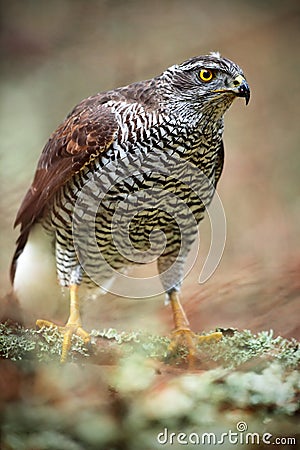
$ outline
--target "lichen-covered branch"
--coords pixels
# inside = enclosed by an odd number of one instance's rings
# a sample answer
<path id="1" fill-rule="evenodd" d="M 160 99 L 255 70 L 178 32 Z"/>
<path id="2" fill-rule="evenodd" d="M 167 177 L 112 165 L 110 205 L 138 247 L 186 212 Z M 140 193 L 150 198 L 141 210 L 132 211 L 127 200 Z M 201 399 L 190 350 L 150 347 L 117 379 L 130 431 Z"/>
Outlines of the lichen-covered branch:
<path id="1" fill-rule="evenodd" d="M 238 331 L 229 329 L 223 331 L 223 337 L 221 341 L 212 343 L 203 343 L 198 347 L 199 359 L 203 363 L 210 364 L 209 368 L 220 366 L 227 368 L 234 368 L 251 361 L 256 364 L 268 361 L 277 361 L 285 367 L 295 368 L 299 365 L 300 357 L 299 345 L 296 340 L 288 340 L 281 337 L 274 337 L 272 331 L 263 331 L 254 336 L 249 330 Z M 92 330 L 90 348 L 85 347 L 83 342 L 78 336 L 73 336 L 72 345 L 70 356 L 73 361 L 85 359 L 96 364 L 115 362 L 117 358 L 130 356 L 132 354 L 137 353 L 147 358 L 153 358 L 164 361 L 167 356 L 170 341 L 168 337 L 155 335 L 140 331 L 125 332 L 109 328 L 102 330 Z M 5 358 L 13 360 L 34 359 L 41 361 L 59 360 L 62 340 L 62 336 L 56 328 L 44 328 L 40 330 L 28 329 L 20 327 L 11 327 L 7 324 L 0 324 L 0 355 Z M 169 362 L 179 363 L 186 358 L 186 349 L 182 348 Z"/>

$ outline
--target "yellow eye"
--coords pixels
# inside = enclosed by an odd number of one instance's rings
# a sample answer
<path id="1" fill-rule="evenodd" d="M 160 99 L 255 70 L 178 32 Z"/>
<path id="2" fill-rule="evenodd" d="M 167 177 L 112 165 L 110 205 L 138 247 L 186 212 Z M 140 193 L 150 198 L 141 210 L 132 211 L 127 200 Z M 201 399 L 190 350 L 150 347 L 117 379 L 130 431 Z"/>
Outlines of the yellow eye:
<path id="1" fill-rule="evenodd" d="M 203 69 L 199 72 L 199 76 L 202 81 L 207 82 L 211 81 L 213 77 L 213 72 L 211 70 L 207 69 Z"/>

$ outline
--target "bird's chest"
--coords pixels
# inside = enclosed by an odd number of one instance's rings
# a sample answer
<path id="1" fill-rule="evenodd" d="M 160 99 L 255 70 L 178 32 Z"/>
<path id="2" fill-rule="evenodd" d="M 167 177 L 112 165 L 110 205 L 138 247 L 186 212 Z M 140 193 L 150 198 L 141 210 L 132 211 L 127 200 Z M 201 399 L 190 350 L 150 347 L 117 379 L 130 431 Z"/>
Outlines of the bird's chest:
<path id="1" fill-rule="evenodd" d="M 214 175 L 219 141 L 211 136 L 207 137 L 197 134 L 186 135 L 168 131 L 165 136 L 154 133 L 137 142 L 128 142 L 116 141 L 106 154 L 95 160 L 66 184 L 63 191 L 56 198 L 52 216 L 52 225 L 65 233 L 67 228 L 74 228 L 74 220 L 79 223 L 78 229 L 81 235 L 96 235 L 96 239 L 104 248 L 110 241 L 122 247 L 126 244 L 128 234 L 139 248 L 146 248 L 150 243 L 149 237 L 153 231 L 161 230 L 168 239 L 180 234 L 183 229 L 195 232 L 195 224 L 201 220 L 206 206 L 211 200 L 214 190 Z M 163 235 L 157 233 L 151 236 L 159 247 L 162 243 Z"/>
<path id="2" fill-rule="evenodd" d="M 146 138 L 142 143 L 138 142 L 127 146 L 117 143 L 106 156 L 107 164 L 103 159 L 97 162 L 94 171 L 94 181 L 99 187 L 98 192 L 105 191 L 105 195 L 110 204 L 118 202 L 127 198 L 129 203 L 128 209 L 141 205 L 138 199 L 142 199 L 142 204 L 147 207 L 159 207 L 161 201 L 176 196 L 183 201 L 194 203 L 196 197 L 209 189 L 209 185 L 214 183 L 215 171 L 218 158 L 218 151 L 220 144 L 220 139 L 211 135 L 203 136 L 198 133 L 190 134 L 174 134 L 170 133 L 157 140 L 155 136 Z"/>

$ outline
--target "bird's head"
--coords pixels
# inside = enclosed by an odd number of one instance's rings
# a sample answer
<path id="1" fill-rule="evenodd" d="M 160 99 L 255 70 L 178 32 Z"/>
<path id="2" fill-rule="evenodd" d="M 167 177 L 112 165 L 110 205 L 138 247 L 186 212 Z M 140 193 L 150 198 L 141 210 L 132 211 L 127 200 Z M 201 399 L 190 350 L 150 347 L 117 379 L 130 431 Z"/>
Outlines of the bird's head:
<path id="1" fill-rule="evenodd" d="M 241 69 L 238 65 L 228 59 L 221 57 L 219 53 L 212 53 L 205 56 L 200 56 L 189 59 L 181 64 L 172 66 L 163 73 L 164 80 L 164 84 L 167 88 L 168 94 L 174 103 L 178 105 L 179 109 L 186 105 L 191 112 L 192 108 L 195 112 L 202 113 L 206 111 L 211 115 L 222 116 L 236 97 L 244 97 L 247 106 L 250 98 L 250 89 Z"/>

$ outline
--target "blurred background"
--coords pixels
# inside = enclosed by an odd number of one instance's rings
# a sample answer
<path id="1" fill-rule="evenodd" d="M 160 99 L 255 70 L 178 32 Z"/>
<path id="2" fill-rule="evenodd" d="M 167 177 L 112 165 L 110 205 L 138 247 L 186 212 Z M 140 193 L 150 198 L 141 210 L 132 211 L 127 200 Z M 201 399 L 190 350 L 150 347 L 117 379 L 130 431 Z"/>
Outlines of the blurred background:
<path id="1" fill-rule="evenodd" d="M 187 312 L 192 318 L 192 326 L 208 329 L 217 325 L 225 326 L 250 327 L 254 330 L 274 328 L 276 332 L 288 336 L 300 337 L 297 320 L 299 316 L 299 273 L 300 263 L 299 240 L 300 214 L 299 180 L 300 162 L 299 146 L 300 62 L 299 56 L 300 36 L 300 8 L 298 0 L 226 0 L 205 1 L 201 0 L 143 0 L 51 0 L 1 1 L 0 38 L 0 131 L 1 173 L 0 220 L 1 224 L 0 291 L 2 296 L 10 289 L 8 269 L 17 233 L 12 226 L 18 207 L 32 179 L 39 155 L 50 134 L 79 100 L 94 93 L 155 76 L 169 66 L 196 55 L 217 51 L 239 64 L 243 69 L 251 88 L 251 101 L 246 109 L 243 101 L 236 101 L 226 116 L 225 138 L 226 162 L 218 190 L 225 209 L 228 227 L 227 241 L 223 258 L 217 271 L 203 287 L 196 282 L 209 245 L 210 229 L 208 221 L 202 225 L 200 254 L 197 263 L 185 282 L 183 291 Z M 168 310 L 161 315 L 161 300 L 147 303 L 151 311 L 150 317 L 145 312 L 145 302 L 134 302 L 134 307 L 117 299 L 111 312 L 111 303 L 100 302 L 110 318 L 102 311 L 101 325 L 122 322 L 123 328 L 143 326 L 153 329 L 159 317 L 168 330 L 172 325 Z"/>

